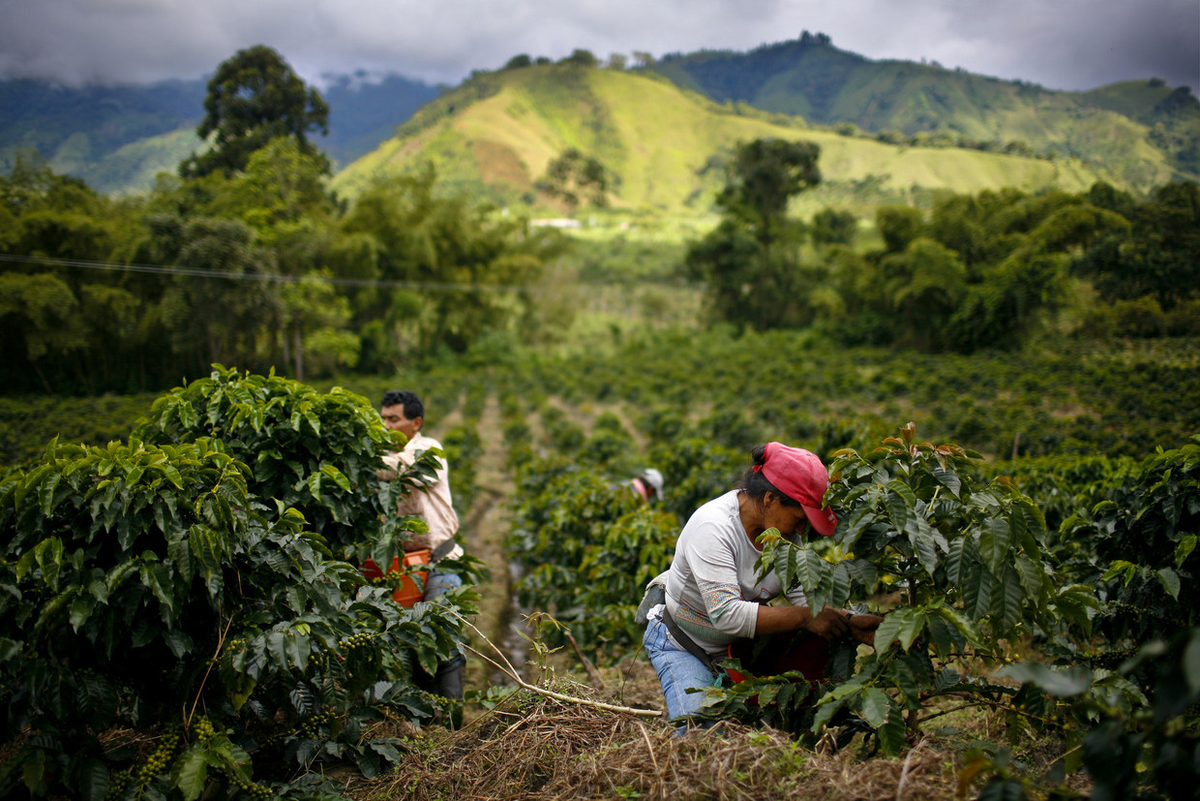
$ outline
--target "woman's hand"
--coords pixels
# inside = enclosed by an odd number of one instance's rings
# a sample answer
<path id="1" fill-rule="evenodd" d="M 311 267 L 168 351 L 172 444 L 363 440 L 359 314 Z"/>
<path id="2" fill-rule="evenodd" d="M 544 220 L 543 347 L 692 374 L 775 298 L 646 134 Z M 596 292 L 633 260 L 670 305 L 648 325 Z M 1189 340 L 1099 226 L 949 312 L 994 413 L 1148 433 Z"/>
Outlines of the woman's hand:
<path id="1" fill-rule="evenodd" d="M 808 626 L 809 631 L 827 640 L 835 639 L 846 635 L 850 630 L 846 611 L 827 606 L 819 614 L 814 617 Z"/>
<path id="2" fill-rule="evenodd" d="M 854 613 L 848 620 L 850 634 L 861 643 L 874 646 L 875 632 L 884 619 L 879 615 Z"/>

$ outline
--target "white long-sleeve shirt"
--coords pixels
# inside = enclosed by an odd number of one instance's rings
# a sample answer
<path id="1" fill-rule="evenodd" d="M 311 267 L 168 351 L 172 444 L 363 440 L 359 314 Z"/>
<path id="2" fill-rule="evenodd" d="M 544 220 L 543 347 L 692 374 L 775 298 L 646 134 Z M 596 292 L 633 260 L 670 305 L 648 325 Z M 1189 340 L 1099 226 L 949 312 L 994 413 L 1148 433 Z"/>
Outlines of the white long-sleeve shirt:
<path id="1" fill-rule="evenodd" d="M 753 546 L 741 521 L 738 498 L 740 491 L 734 490 L 705 503 L 692 515 L 679 536 L 674 557 L 666 579 L 666 607 L 678 624 L 703 649 L 713 655 L 724 654 L 729 643 L 740 638 L 749 638 L 755 636 L 759 604 L 781 595 L 782 586 L 772 571 L 760 583 L 754 565 L 761 553 Z M 791 605 L 806 606 L 807 601 L 801 587 L 786 595 Z"/>
<path id="2" fill-rule="evenodd" d="M 427 522 L 429 532 L 411 535 L 411 539 L 405 542 L 405 550 L 436 549 L 445 542 L 453 538 L 459 527 L 459 519 L 453 506 L 447 461 L 439 456 L 435 483 L 424 489 L 415 490 L 398 504 L 398 513 L 402 515 L 419 515 Z M 401 452 L 389 453 L 383 457 L 384 463 L 394 470 L 399 470 L 401 463 L 409 467 L 420 454 L 431 448 L 441 448 L 440 442 L 417 431 Z M 456 544 L 446 557 L 458 558 L 465 552 Z"/>

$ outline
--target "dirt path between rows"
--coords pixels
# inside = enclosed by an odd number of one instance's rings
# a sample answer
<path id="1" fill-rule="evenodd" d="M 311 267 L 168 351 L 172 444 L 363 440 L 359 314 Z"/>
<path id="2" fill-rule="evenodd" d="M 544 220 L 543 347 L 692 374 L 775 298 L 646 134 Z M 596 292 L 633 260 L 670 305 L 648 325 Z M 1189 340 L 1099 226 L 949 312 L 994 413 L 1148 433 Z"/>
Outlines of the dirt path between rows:
<path id="1" fill-rule="evenodd" d="M 468 553 L 484 562 L 491 576 L 480 585 L 480 612 L 474 624 L 495 644 L 502 647 L 508 636 L 511 592 L 509 567 L 504 545 L 504 537 L 509 528 L 508 500 L 515 494 L 515 486 L 506 468 L 507 449 L 502 437 L 498 399 L 492 394 L 487 400 L 478 424 L 478 431 L 482 453 L 475 466 L 477 491 L 476 497 L 463 522 L 465 548 Z M 468 659 L 465 684 L 470 689 L 483 690 L 497 682 L 497 672 L 479 658 Z M 474 643 L 482 650 L 488 650 L 482 644 Z"/>

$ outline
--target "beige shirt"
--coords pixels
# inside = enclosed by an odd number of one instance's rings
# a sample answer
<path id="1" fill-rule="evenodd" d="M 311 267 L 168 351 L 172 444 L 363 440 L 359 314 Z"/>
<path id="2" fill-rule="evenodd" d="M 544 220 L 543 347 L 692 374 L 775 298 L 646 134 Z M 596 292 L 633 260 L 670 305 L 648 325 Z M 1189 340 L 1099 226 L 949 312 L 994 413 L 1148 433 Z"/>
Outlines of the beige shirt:
<path id="1" fill-rule="evenodd" d="M 439 457 L 435 483 L 422 490 L 416 490 L 398 504 L 398 512 L 402 515 L 418 515 L 426 521 L 429 531 L 425 533 L 412 533 L 404 545 L 406 551 L 428 548 L 434 550 L 454 536 L 460 524 L 453 505 L 446 459 Z M 382 459 L 389 468 L 399 471 L 401 463 L 409 467 L 420 454 L 431 448 L 442 448 L 438 441 L 419 432 L 406 444 L 403 451 L 386 454 Z M 464 554 L 463 548 L 456 544 L 446 557 L 458 558 Z"/>

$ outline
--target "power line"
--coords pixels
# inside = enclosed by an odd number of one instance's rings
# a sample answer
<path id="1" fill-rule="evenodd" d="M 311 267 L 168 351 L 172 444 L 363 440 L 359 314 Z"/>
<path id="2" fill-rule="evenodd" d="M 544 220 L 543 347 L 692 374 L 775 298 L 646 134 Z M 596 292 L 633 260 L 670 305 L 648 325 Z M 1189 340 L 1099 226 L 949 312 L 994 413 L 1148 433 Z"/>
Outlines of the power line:
<path id="1" fill-rule="evenodd" d="M 431 282 L 315 276 L 298 276 L 256 273 L 227 273 L 190 268 L 155 265 L 133 264 L 123 264 L 76 259 L 0 254 L 0 261 L 4 261 L 55 267 L 74 267 L 107 271 L 141 273 L 214 279 L 257 281 L 267 283 L 291 284 L 300 283 L 307 278 L 316 278 L 334 285 L 376 287 L 401 287 L 430 290 L 463 290 L 510 292 L 531 289 L 531 285 L 504 285 L 473 283 Z"/>

